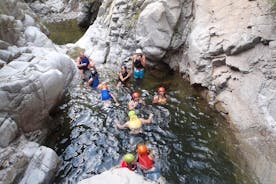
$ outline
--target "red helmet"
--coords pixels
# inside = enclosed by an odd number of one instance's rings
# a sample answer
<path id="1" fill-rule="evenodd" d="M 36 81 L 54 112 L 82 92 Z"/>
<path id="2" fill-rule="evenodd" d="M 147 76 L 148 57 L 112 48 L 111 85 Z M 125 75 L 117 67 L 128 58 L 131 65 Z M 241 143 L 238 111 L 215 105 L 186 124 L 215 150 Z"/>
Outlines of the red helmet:
<path id="1" fill-rule="evenodd" d="M 166 92 L 166 89 L 163 87 L 159 87 L 158 90 L 159 94 L 161 92 Z"/>
<path id="2" fill-rule="evenodd" d="M 147 153 L 147 149 L 148 150 L 146 146 L 147 145 L 141 144 L 143 145 L 139 145 L 137 151 L 139 154 L 143 154 Z"/>
<path id="3" fill-rule="evenodd" d="M 140 98 L 140 94 L 138 92 L 134 92 L 132 95 L 133 100 L 135 98 Z"/>

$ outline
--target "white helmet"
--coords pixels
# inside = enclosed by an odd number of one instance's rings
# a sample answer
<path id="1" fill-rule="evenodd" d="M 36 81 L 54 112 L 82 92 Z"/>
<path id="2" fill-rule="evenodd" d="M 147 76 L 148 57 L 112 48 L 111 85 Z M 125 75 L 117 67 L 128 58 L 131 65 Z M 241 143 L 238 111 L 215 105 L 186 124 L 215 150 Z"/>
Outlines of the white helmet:
<path id="1" fill-rule="evenodd" d="M 143 54 L 143 53 L 141 49 L 136 49 L 135 54 Z"/>

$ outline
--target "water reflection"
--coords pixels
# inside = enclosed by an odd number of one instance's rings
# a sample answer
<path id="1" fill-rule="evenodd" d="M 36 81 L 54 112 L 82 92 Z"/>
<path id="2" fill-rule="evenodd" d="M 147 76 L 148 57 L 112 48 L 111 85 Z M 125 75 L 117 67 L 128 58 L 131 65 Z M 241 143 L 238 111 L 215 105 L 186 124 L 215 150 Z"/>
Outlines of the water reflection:
<path id="1" fill-rule="evenodd" d="M 48 145 L 54 148 L 63 160 L 61 167 L 55 180 L 55 183 L 76 183 L 80 180 L 102 172 L 111 168 L 118 164 L 125 153 L 130 152 L 134 153 L 137 144 L 143 142 L 156 152 L 157 162 L 162 174 L 169 183 L 254 183 L 239 167 L 239 163 L 235 157 L 234 146 L 230 145 L 229 140 L 231 136 L 228 129 L 220 116 L 216 113 L 209 109 L 205 102 L 190 88 L 188 84 L 182 82 L 178 75 L 165 74 L 161 81 L 153 71 L 146 73 L 146 78 L 140 86 L 129 85 L 129 89 L 123 89 L 118 91 L 111 85 L 111 89 L 117 96 L 121 105 L 118 107 L 111 107 L 107 109 L 102 108 L 98 92 L 86 88 L 84 83 L 73 89 L 72 88 L 65 104 L 60 107 L 61 113 L 55 117 L 57 123 L 61 124 L 54 134 L 49 137 Z M 140 117 L 147 118 L 152 111 L 154 114 L 153 124 L 143 126 L 144 132 L 138 135 L 130 135 L 128 130 L 121 130 L 116 127 L 113 119 L 117 118 L 122 122 L 127 121 L 127 103 L 130 97 L 129 93 L 138 90 L 139 90 L 148 105 L 145 106 L 137 112 Z M 170 97 L 174 100 L 165 106 L 151 105 L 151 101 L 156 89 L 162 83 L 168 89 Z M 100 68 L 101 80 L 114 79 L 111 83 L 115 85 L 116 81 L 116 77 L 111 69 Z"/>
<path id="2" fill-rule="evenodd" d="M 74 20 L 69 20 L 60 22 L 44 23 L 50 33 L 49 38 L 55 43 L 60 45 L 70 43 L 74 43 L 79 39 L 80 39 L 83 34 L 84 34 L 86 30 L 82 28 L 79 27 L 77 21 L 77 20 L 72 19 Z M 63 30 L 68 30 L 66 31 Z"/>

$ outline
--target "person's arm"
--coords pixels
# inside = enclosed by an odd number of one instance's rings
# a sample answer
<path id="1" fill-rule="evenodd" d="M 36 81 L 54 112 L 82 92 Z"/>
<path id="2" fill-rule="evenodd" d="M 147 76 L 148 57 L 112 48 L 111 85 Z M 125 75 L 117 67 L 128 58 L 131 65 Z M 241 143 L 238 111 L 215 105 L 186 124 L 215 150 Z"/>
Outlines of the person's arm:
<path id="1" fill-rule="evenodd" d="M 118 106 L 120 105 L 116 98 L 115 97 L 111 92 L 110 94 L 111 96 L 115 102 L 115 105 Z"/>
<path id="2" fill-rule="evenodd" d="M 127 128 L 128 126 L 128 122 L 127 122 L 124 124 L 123 125 L 121 124 L 120 123 L 117 118 L 116 120 L 115 118 L 115 122 L 118 127 L 118 128 L 123 129 Z"/>
<path id="3" fill-rule="evenodd" d="M 128 75 L 125 77 L 128 78 L 132 75 L 133 71 L 131 69 L 129 72 L 128 70 Z"/>
<path id="4" fill-rule="evenodd" d="M 87 86 L 92 86 L 93 82 L 93 77 L 91 77 L 88 81 Z"/>
<path id="5" fill-rule="evenodd" d="M 126 77 L 123 78 L 123 81 L 127 80 L 131 75 L 132 73 L 132 71 L 129 71 Z"/>
<path id="6" fill-rule="evenodd" d="M 141 99 L 140 98 L 139 103 L 140 103 L 144 105 L 146 105 L 145 101 Z"/>
<path id="7" fill-rule="evenodd" d="M 169 95 L 165 95 L 167 101 L 170 101 L 170 96 Z"/>
<path id="8" fill-rule="evenodd" d="M 156 94 L 153 99 L 153 102 L 151 103 L 158 103 L 158 96 Z"/>
<path id="9" fill-rule="evenodd" d="M 153 150 L 151 148 L 149 151 L 149 158 L 153 161 L 155 161 L 155 154 Z"/>
<path id="10" fill-rule="evenodd" d="M 145 69 L 146 66 L 146 59 L 145 55 L 143 55 L 141 61 L 141 63 Z"/>
<path id="11" fill-rule="evenodd" d="M 122 81 L 126 80 L 124 78 L 124 76 L 123 78 L 121 71 L 119 74 L 119 79 Z"/>
<path id="12" fill-rule="evenodd" d="M 140 119 L 142 123 L 143 124 L 147 124 L 152 123 L 153 118 L 153 114 L 151 113 L 148 119 L 146 119 L 140 118 Z"/>

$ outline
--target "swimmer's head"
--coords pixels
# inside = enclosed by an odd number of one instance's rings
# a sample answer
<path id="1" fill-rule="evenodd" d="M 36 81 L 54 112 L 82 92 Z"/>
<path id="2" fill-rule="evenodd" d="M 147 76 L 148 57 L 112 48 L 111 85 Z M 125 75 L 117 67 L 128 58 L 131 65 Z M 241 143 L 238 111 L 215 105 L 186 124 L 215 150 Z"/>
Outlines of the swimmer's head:
<path id="1" fill-rule="evenodd" d="M 140 93 L 136 92 L 135 91 L 132 95 L 133 100 L 136 99 L 140 98 Z"/>
<path id="2" fill-rule="evenodd" d="M 132 154 L 128 153 L 124 155 L 123 160 L 128 164 L 132 163 L 135 159 L 135 156 Z"/>
<path id="3" fill-rule="evenodd" d="M 148 150 L 146 145 L 142 144 L 143 145 L 139 145 L 137 149 L 137 152 L 140 154 L 146 154 Z"/>
<path id="4" fill-rule="evenodd" d="M 163 87 L 159 87 L 158 89 L 158 93 L 165 93 L 166 91 L 167 90 Z"/>

